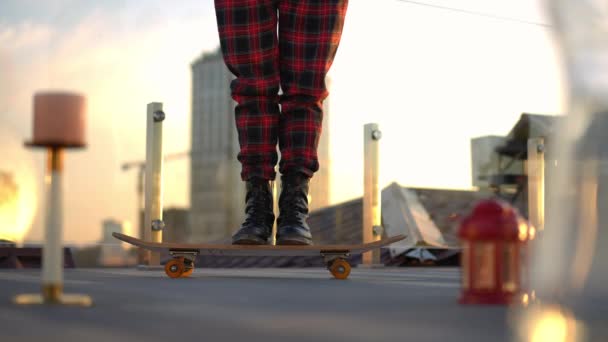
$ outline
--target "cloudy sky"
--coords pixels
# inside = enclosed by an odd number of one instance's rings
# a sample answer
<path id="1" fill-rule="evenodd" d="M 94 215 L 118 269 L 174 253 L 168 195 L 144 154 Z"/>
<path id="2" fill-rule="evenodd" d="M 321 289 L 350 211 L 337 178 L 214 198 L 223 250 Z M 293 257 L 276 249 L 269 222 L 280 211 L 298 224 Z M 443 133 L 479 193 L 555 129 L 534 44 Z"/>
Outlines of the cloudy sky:
<path id="1" fill-rule="evenodd" d="M 550 30 L 544 26 L 524 24 L 393 0 L 351 0 L 342 43 L 332 70 L 330 125 L 333 181 L 332 200 L 337 203 L 362 194 L 362 132 L 364 123 L 378 122 L 384 134 L 381 143 L 381 182 L 384 186 L 394 180 L 406 186 L 467 188 L 471 186 L 469 142 L 472 137 L 493 134 L 506 134 L 522 112 L 557 114 L 563 111 L 560 74 Z M 136 172 L 122 172 L 119 165 L 125 161 L 143 159 L 145 142 L 145 105 L 150 102 L 163 102 L 168 118 L 165 122 L 165 153 L 188 151 L 190 142 L 190 63 L 202 53 L 215 49 L 219 45 L 212 0 L 149 1 L 127 0 L 86 1 L 80 0 L 2 0 L 0 6 L 0 147 L 5 157 L 0 169 L 17 174 L 18 181 L 39 199 L 43 196 L 42 177 L 43 153 L 22 149 L 22 142 L 31 136 L 31 98 L 36 91 L 48 89 L 74 90 L 86 94 L 89 102 L 88 147 L 86 151 L 72 152 L 67 156 L 65 194 L 65 239 L 70 242 L 89 243 L 99 239 L 102 220 L 106 218 L 135 221 Z M 538 0 L 419 0 L 425 4 L 440 5 L 532 22 L 547 23 Z M 187 207 L 189 201 L 188 160 L 165 164 L 165 207 Z M 22 216 L 38 213 L 27 239 L 37 240 L 41 237 L 40 209 L 31 205 L 22 209 Z M 26 224 L 19 231 L 8 233 L 18 240 L 30 226 Z"/>

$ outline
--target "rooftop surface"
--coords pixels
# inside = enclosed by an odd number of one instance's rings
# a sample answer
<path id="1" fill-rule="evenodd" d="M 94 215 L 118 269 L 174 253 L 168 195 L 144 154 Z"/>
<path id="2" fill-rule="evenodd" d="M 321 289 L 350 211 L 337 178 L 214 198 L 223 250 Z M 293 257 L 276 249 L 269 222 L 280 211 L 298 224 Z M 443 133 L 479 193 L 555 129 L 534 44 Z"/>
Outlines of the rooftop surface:
<path id="1" fill-rule="evenodd" d="M 94 298 L 93 308 L 55 307 L 17 307 L 10 302 L 16 294 L 39 291 L 39 270 L 0 270 L 0 328 L 2 341 L 88 341 L 175 341 L 184 339 L 190 341 L 313 341 L 442 341 L 509 341 L 508 309 L 501 307 L 470 307 L 457 304 L 459 289 L 459 268 L 399 268 L 387 267 L 378 269 L 354 268 L 348 281 L 334 280 L 324 268 L 292 269 L 197 269 L 191 278 L 174 280 L 166 277 L 162 271 L 140 271 L 133 269 L 80 269 L 66 270 L 65 293 L 86 293 Z"/>

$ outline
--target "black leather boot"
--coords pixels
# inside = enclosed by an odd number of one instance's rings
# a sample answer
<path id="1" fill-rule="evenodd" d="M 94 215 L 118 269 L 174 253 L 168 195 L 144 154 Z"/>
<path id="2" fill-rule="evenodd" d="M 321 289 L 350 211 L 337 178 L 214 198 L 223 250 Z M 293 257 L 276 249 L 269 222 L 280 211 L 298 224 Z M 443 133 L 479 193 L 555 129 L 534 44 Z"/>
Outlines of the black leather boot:
<path id="1" fill-rule="evenodd" d="M 273 211 L 273 199 L 269 181 L 257 177 L 251 179 L 246 182 L 246 208 L 245 210 L 246 216 L 245 220 L 238 231 L 232 236 L 232 244 L 257 245 L 269 244 L 272 233 L 272 229 L 275 217 Z"/>
<path id="2" fill-rule="evenodd" d="M 280 213 L 277 222 L 277 226 L 276 245 L 312 245 L 312 238 L 309 227 L 306 221 L 308 214 L 308 202 L 309 178 L 300 173 L 282 175 L 282 179 L 281 193 L 279 199 L 279 207 Z"/>

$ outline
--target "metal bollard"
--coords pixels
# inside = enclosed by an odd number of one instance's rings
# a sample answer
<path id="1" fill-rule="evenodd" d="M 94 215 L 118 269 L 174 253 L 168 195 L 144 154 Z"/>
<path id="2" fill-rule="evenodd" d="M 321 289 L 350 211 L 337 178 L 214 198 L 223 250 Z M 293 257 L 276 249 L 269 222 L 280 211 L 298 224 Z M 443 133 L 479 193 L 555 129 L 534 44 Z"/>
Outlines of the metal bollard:
<path id="1" fill-rule="evenodd" d="M 149 103 L 147 106 L 146 158 L 145 175 L 145 211 L 144 218 L 145 240 L 160 243 L 162 242 L 162 230 L 164 226 L 162 223 L 163 199 L 163 189 L 162 185 L 163 177 L 163 123 L 165 116 L 162 103 Z M 147 251 L 144 254 L 144 266 L 155 267 L 160 267 L 160 253 Z"/>
<path id="2" fill-rule="evenodd" d="M 533 138 L 528 140 L 527 151 L 528 158 L 527 161 L 528 187 L 528 203 L 529 221 L 535 229 L 541 232 L 544 228 L 545 190 L 545 146 L 543 138 Z"/>
<path id="3" fill-rule="evenodd" d="M 380 199 L 379 178 L 379 141 L 381 137 L 381 132 L 378 128 L 378 125 L 374 123 L 364 125 L 364 185 L 363 208 L 363 244 L 380 240 L 382 236 Z M 367 266 L 380 266 L 380 250 L 375 250 L 362 254 L 362 265 Z"/>

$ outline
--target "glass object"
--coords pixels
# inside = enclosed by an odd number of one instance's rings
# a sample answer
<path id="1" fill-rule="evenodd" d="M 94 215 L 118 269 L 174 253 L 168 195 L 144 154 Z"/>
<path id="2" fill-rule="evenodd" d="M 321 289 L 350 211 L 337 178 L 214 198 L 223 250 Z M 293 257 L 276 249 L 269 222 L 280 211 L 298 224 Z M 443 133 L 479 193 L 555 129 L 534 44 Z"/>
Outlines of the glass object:
<path id="1" fill-rule="evenodd" d="M 608 2 L 596 0 L 557 0 L 549 3 L 557 40 L 562 52 L 568 87 L 568 114 L 564 117 L 557 133 L 549 147 L 558 163 L 549 180 L 547 210 L 547 227 L 539 240 L 533 262 L 535 276 L 531 280 L 534 287 L 547 296 L 565 296 L 578 293 L 593 274 L 603 279 L 606 275 L 606 263 L 599 253 L 604 251 L 598 248 L 606 238 L 598 229 L 598 213 L 602 216 L 599 221 L 605 221 L 607 203 L 604 199 L 606 192 L 606 168 L 608 145 L 608 137 L 605 133 L 608 125 Z M 600 272 L 589 272 L 593 265 Z"/>
<path id="2" fill-rule="evenodd" d="M 608 2 L 597 0 L 554 0 L 546 2 L 557 44 L 560 50 L 567 84 L 567 115 L 560 119 L 558 129 L 549 141 L 547 157 L 556 167 L 547 170 L 547 194 L 545 227 L 533 244 L 530 277 L 531 286 L 539 301 L 521 314 L 522 340 L 534 340 L 543 331 L 552 331 L 541 327 L 548 322 L 566 322 L 552 325 L 566 328 L 558 341 L 591 340 L 605 340 L 608 335 L 608 329 L 599 322 L 605 319 L 599 310 L 608 304 L 608 292 L 605 285 L 608 280 L 608 226 L 608 187 Z M 560 320 L 545 318 L 552 317 L 550 312 L 559 312 Z"/>
<path id="3" fill-rule="evenodd" d="M 513 293 L 518 290 L 518 264 L 519 260 L 518 245 L 513 242 L 506 242 L 502 247 L 502 289 L 504 291 Z"/>
<path id="4" fill-rule="evenodd" d="M 476 289 L 489 290 L 495 288 L 495 247 L 493 242 L 476 242 L 473 246 L 474 260 L 474 264 L 472 268 L 473 276 L 473 282 L 472 286 Z"/>
<path id="5" fill-rule="evenodd" d="M 463 290 L 468 290 L 470 287 L 470 272 L 469 268 L 470 264 L 470 242 L 463 242 L 462 252 L 461 257 L 461 269 L 462 275 L 461 273 L 462 284 Z"/>

